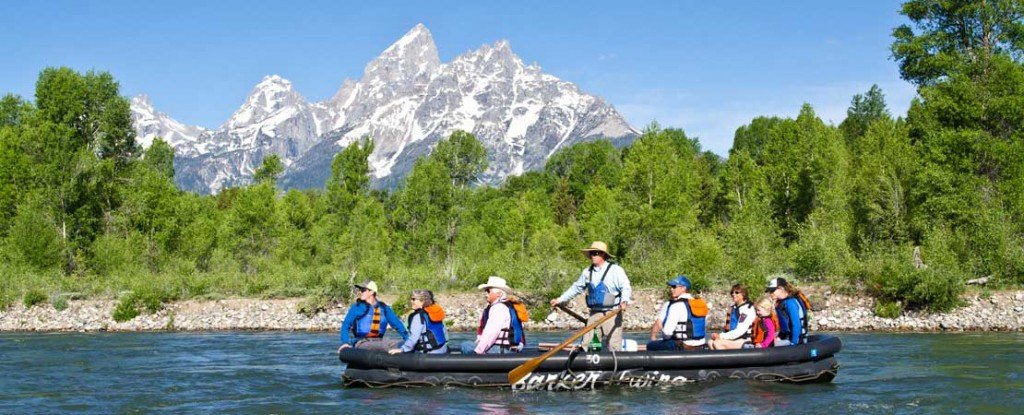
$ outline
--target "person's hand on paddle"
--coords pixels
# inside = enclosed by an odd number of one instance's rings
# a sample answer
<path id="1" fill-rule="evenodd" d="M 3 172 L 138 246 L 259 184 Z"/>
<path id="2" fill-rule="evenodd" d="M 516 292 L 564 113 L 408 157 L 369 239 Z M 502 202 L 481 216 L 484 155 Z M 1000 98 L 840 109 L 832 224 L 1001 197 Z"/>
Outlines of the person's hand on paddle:
<path id="1" fill-rule="evenodd" d="M 554 307 L 558 306 L 560 303 L 557 298 L 551 300 L 550 303 L 551 306 Z"/>
<path id="2" fill-rule="evenodd" d="M 719 333 L 713 333 L 711 336 L 712 340 L 717 340 L 719 336 Z"/>
<path id="3" fill-rule="evenodd" d="M 619 306 L 624 312 L 628 307 L 628 302 L 622 301 L 624 302 L 620 302 Z"/>

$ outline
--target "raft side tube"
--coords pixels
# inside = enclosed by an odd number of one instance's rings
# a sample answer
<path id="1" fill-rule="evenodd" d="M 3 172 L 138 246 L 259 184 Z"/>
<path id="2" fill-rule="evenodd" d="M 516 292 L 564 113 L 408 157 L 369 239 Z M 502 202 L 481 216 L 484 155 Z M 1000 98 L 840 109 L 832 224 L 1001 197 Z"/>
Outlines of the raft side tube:
<path id="1" fill-rule="evenodd" d="M 574 371 L 649 370 L 709 369 L 771 366 L 821 360 L 831 357 L 842 349 L 842 344 L 839 338 L 827 335 L 811 335 L 807 344 L 759 349 L 687 351 L 605 352 L 590 354 L 580 352 L 572 361 L 570 369 Z M 376 369 L 434 373 L 477 373 L 508 372 L 531 358 L 538 356 L 541 352 L 535 349 L 519 353 L 478 355 L 405 353 L 393 355 L 382 352 L 348 348 L 339 353 L 339 359 L 347 364 L 349 369 Z M 566 369 L 570 353 L 559 353 L 547 360 L 538 367 L 537 372 L 560 371 Z"/>

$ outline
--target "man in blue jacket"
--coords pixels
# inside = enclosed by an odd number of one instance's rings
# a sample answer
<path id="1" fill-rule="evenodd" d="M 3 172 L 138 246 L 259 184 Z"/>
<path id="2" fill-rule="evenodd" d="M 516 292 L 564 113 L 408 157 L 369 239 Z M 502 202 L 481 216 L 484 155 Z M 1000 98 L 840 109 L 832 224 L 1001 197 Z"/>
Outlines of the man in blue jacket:
<path id="1" fill-rule="evenodd" d="M 340 328 L 340 339 L 342 344 L 339 348 L 339 353 L 343 348 L 354 347 L 364 349 L 386 351 L 397 346 L 400 342 L 396 340 L 385 340 L 384 336 L 389 325 L 393 326 L 401 336 L 403 341 L 408 338 L 408 332 L 401 320 L 388 305 L 377 299 L 378 286 L 374 281 L 368 281 L 360 285 L 354 285 L 358 293 L 358 300 L 350 307 Z"/>

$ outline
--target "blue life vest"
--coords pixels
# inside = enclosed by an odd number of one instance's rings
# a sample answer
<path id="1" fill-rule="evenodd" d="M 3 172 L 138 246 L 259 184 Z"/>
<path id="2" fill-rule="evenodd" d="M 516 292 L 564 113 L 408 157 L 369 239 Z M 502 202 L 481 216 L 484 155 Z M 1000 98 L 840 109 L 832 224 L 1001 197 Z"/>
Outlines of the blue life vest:
<path id="1" fill-rule="evenodd" d="M 729 317 L 729 322 L 728 331 L 735 330 L 739 323 L 740 313 L 740 308 L 745 307 L 753 307 L 753 305 L 748 301 L 738 305 L 732 305 Z M 748 327 L 747 331 L 743 335 L 738 338 L 742 339 L 749 338 L 751 335 L 751 328 Z"/>
<path id="2" fill-rule="evenodd" d="M 420 309 L 409 315 L 407 326 L 412 327 L 413 318 L 418 316 L 426 328 L 415 345 L 413 351 L 429 352 L 441 348 L 447 342 L 443 321 L 433 321 L 425 310 Z"/>
<path id="3" fill-rule="evenodd" d="M 687 320 L 679 321 L 674 329 L 670 338 L 677 340 L 699 340 L 704 338 L 706 334 L 706 316 L 695 316 L 693 312 L 688 299 L 684 298 L 670 300 L 661 324 L 664 326 L 671 312 L 671 307 L 677 303 L 683 303 L 687 310 Z"/>
<path id="4" fill-rule="evenodd" d="M 804 302 L 794 296 L 790 296 L 778 303 L 776 309 L 780 323 L 778 339 L 788 340 L 794 345 L 806 342 L 808 322 L 808 312 Z M 791 322 L 795 319 L 800 319 L 801 332 L 794 337 L 791 328 Z M 799 315 L 795 316 L 790 315 L 789 308 L 787 305 L 791 301 L 796 303 Z"/>
<path id="5" fill-rule="evenodd" d="M 504 351 L 521 344 L 525 345 L 526 341 L 523 323 L 519 318 L 513 305 L 505 301 L 501 301 L 487 306 L 482 315 L 477 333 L 481 334 L 489 318 L 490 309 L 496 304 L 502 304 L 508 308 L 510 315 L 510 323 L 509 327 L 503 328 L 495 343 Z"/>
<path id="6" fill-rule="evenodd" d="M 384 314 L 391 309 L 383 302 L 379 301 L 373 306 L 361 300 L 358 301 L 366 308 L 363 314 L 358 317 L 352 327 L 352 333 L 357 339 L 383 337 L 387 328 L 387 320 Z"/>
<path id="7" fill-rule="evenodd" d="M 598 284 L 594 285 L 592 281 L 593 277 L 594 267 L 592 264 L 589 271 L 590 273 L 587 284 L 587 294 L 586 301 L 588 308 L 596 310 L 608 310 L 613 308 L 618 305 L 621 297 L 621 292 L 617 292 L 615 296 L 610 296 L 610 290 L 604 281 L 614 263 L 606 263 L 606 268 Z"/>

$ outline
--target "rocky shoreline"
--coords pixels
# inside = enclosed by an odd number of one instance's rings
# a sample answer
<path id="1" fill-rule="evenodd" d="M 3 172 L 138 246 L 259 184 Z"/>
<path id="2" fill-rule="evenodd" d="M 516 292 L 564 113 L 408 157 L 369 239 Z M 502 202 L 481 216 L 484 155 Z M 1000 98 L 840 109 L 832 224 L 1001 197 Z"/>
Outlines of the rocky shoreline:
<path id="1" fill-rule="evenodd" d="M 141 315 L 130 321 L 120 323 L 113 321 L 112 312 L 116 304 L 115 300 L 70 300 L 67 307 L 59 311 L 48 303 L 29 308 L 17 304 L 0 312 L 0 332 L 97 332 L 265 330 L 307 331 L 337 331 L 348 307 L 342 305 L 308 316 L 298 312 L 302 299 L 239 299 L 201 301 L 191 300 L 172 303 L 157 313 Z M 965 305 L 949 313 L 933 314 L 910 312 L 893 320 L 872 315 L 873 299 L 808 289 L 808 293 L 815 304 L 810 330 L 815 331 L 888 331 L 911 332 L 962 331 L 1024 331 L 1024 291 L 1000 291 L 983 294 L 970 294 L 964 298 Z M 475 330 L 483 303 L 483 297 L 477 293 L 438 294 L 438 301 L 446 310 L 448 328 L 458 331 Z M 634 303 L 625 316 L 625 327 L 629 330 L 648 330 L 664 296 L 664 290 L 646 290 L 634 292 Z M 528 330 L 568 330 L 581 328 L 581 324 L 564 313 L 559 313 L 553 322 L 529 322 Z M 728 299 L 723 295 L 712 294 L 704 297 L 713 305 L 708 326 L 716 329 L 722 326 Z M 582 298 L 576 298 L 571 308 L 580 313 L 585 310 Z M 389 303 L 396 297 L 384 295 L 382 299 Z"/>

